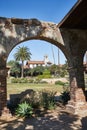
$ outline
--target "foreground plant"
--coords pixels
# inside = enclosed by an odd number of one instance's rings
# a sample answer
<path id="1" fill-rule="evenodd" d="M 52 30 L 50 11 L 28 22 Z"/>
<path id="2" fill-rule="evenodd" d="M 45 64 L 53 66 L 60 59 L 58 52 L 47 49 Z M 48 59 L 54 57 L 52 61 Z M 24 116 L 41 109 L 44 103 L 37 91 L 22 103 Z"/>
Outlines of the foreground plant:
<path id="1" fill-rule="evenodd" d="M 56 104 L 55 103 L 55 98 L 54 100 L 55 92 L 49 91 L 50 92 L 44 91 L 42 93 L 42 106 L 46 109 L 54 109 Z"/>
<path id="2" fill-rule="evenodd" d="M 64 86 L 63 88 L 63 92 L 61 93 L 61 97 L 63 105 L 66 105 L 70 99 L 70 91 L 68 86 Z"/>
<path id="3" fill-rule="evenodd" d="M 28 117 L 32 116 L 33 112 L 33 109 L 31 105 L 25 102 L 20 104 L 19 104 L 17 109 L 16 110 L 16 115 L 20 117 Z"/>

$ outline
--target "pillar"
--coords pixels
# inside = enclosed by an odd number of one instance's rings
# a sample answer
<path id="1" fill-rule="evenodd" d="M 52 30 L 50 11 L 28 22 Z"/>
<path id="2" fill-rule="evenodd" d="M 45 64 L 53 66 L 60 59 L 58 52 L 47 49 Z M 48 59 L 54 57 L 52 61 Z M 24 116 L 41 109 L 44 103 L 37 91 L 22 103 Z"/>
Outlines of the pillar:
<path id="1" fill-rule="evenodd" d="M 6 86 L 7 82 L 6 80 L 7 76 L 7 69 L 5 68 L 1 69 L 0 70 L 0 115 L 4 115 L 10 112 L 9 111 L 7 108 L 7 84 Z"/>
<path id="2" fill-rule="evenodd" d="M 64 44 L 65 54 L 66 55 L 69 67 L 70 86 L 70 100 L 66 106 L 66 109 L 71 112 L 76 114 L 81 113 L 79 114 L 83 113 L 87 113 L 87 105 L 85 95 L 85 89 L 84 74 L 83 61 L 84 55 L 87 49 L 87 32 L 84 30 L 68 28 L 60 28 L 61 36 L 62 34 L 62 39 Z"/>
<path id="3" fill-rule="evenodd" d="M 7 108 L 7 76 L 8 74 L 7 73 L 8 69 L 6 67 L 6 63 L 7 57 L 5 53 L 3 52 L 3 48 L 1 48 L 1 50 L 0 55 L 1 53 L 0 58 L 0 116 L 6 116 L 4 117 L 8 116 L 9 112 L 9 110 Z"/>
<path id="4" fill-rule="evenodd" d="M 74 62 L 71 67 L 69 67 L 70 84 L 70 100 L 66 106 L 66 109 L 71 112 L 75 114 L 83 114 L 87 113 L 87 106 L 85 94 L 85 87 L 84 74 L 84 70 L 83 63 L 80 61 L 82 61 L 80 56 L 76 58 L 75 56 L 75 61 L 74 59 L 74 55 L 72 59 L 71 63 L 72 62 L 74 61 Z"/>

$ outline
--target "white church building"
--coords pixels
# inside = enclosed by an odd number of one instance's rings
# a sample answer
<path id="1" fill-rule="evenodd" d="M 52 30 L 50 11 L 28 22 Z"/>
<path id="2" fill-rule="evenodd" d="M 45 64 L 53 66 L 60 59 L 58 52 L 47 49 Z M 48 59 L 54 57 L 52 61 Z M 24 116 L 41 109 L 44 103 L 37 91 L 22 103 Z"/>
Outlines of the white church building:
<path id="1" fill-rule="evenodd" d="M 47 55 L 45 55 L 44 58 L 44 60 L 40 61 L 27 61 L 26 64 L 26 68 L 33 68 L 39 66 L 48 66 L 52 64 L 49 60 Z"/>

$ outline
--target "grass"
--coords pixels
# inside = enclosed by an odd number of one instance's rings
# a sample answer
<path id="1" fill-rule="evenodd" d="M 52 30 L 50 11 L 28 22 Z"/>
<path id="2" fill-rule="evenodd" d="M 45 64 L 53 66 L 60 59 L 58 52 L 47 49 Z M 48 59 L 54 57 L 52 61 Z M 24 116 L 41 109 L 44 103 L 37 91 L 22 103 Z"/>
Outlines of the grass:
<path id="1" fill-rule="evenodd" d="M 28 83 L 12 83 L 8 82 L 7 85 L 7 98 L 9 98 L 10 94 L 17 94 L 22 92 L 28 89 L 32 89 L 36 91 L 40 91 L 45 89 L 46 90 L 60 92 L 62 92 L 62 86 L 51 84 L 34 84 L 30 83 L 32 84 Z"/>

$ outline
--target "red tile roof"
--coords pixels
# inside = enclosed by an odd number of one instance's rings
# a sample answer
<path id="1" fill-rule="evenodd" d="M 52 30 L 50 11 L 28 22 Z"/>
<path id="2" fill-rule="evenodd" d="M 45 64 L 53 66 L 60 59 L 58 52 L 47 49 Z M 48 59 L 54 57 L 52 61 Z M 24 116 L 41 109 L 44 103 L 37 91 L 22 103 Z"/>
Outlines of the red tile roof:
<path id="1" fill-rule="evenodd" d="M 27 64 L 45 64 L 44 61 L 28 61 Z"/>

